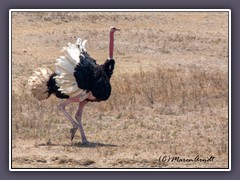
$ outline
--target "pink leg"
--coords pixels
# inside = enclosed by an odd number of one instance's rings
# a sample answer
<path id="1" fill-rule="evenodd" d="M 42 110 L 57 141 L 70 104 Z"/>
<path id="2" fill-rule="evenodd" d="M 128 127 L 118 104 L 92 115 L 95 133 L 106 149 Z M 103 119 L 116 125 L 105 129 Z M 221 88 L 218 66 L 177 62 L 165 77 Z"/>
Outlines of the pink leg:
<path id="1" fill-rule="evenodd" d="M 71 140 L 73 140 L 75 134 L 78 128 L 78 125 L 66 111 L 65 108 L 67 105 L 73 102 L 79 102 L 79 97 L 81 96 L 79 96 L 79 95 L 72 98 L 70 98 L 65 101 L 58 106 L 59 108 L 64 114 L 71 123 L 73 127 L 70 131 L 71 135 Z"/>
<path id="2" fill-rule="evenodd" d="M 82 141 L 83 144 L 87 144 L 88 142 L 86 137 L 84 131 L 82 123 L 82 114 L 84 106 L 86 105 L 88 101 L 84 100 L 85 101 L 79 102 L 79 107 L 77 112 L 75 116 L 78 121 L 78 126 L 80 130 Z"/>

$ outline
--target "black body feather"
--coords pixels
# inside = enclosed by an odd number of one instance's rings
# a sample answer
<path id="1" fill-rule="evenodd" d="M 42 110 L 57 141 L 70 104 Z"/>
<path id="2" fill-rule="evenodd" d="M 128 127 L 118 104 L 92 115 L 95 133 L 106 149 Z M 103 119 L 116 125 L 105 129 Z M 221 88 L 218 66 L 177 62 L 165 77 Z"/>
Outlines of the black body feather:
<path id="1" fill-rule="evenodd" d="M 104 71 L 109 79 L 110 79 L 113 73 L 114 67 L 115 65 L 115 61 L 112 59 L 109 60 L 108 58 L 103 65 L 100 66 L 102 66 Z"/>
<path id="2" fill-rule="evenodd" d="M 56 84 L 56 82 L 54 78 L 54 77 L 58 74 L 54 73 L 49 77 L 48 83 L 47 81 L 48 93 L 49 93 L 48 98 L 51 94 L 55 94 L 56 96 L 57 97 L 63 99 L 68 99 L 69 97 L 69 96 L 65 94 L 60 91 L 59 92 L 59 88 Z"/>
<path id="3" fill-rule="evenodd" d="M 74 72 L 74 77 L 76 78 L 76 82 L 77 82 L 79 88 L 82 89 L 90 91 L 92 88 L 94 82 L 93 79 L 94 69 L 95 69 L 97 65 L 95 61 L 93 59 L 82 57 L 84 56 L 80 56 L 80 60 L 79 64 L 75 67 Z"/>
<path id="4" fill-rule="evenodd" d="M 89 57 L 85 58 L 87 57 L 81 55 L 79 64 L 77 65 L 75 69 L 74 76 L 76 79 L 79 88 L 82 89 L 89 91 L 87 92 L 91 91 L 93 95 L 96 99 L 96 101 L 101 101 L 106 100 L 110 97 L 111 93 L 111 90 L 110 79 L 113 72 L 114 66 L 115 63 L 113 59 L 109 60 L 106 60 L 104 64 L 102 65 L 97 65 L 95 60 Z"/>

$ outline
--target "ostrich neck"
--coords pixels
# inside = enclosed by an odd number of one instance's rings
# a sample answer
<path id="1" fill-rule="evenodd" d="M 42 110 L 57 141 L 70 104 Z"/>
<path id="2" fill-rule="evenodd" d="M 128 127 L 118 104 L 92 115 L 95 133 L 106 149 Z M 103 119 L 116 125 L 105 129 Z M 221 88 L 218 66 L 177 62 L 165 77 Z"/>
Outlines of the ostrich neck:
<path id="1" fill-rule="evenodd" d="M 113 59 L 114 44 L 114 32 L 110 31 L 110 35 L 109 48 L 109 59 Z"/>

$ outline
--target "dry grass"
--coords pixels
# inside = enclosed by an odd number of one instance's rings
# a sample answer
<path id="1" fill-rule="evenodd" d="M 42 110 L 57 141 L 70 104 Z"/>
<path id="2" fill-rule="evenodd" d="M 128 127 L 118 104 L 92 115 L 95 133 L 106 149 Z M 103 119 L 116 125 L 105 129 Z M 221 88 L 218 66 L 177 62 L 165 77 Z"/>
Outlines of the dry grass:
<path id="1" fill-rule="evenodd" d="M 85 167 L 89 168 L 100 167 L 160 167 L 164 168 L 181 167 L 202 167 L 207 168 L 228 167 L 228 66 L 227 35 L 227 14 L 221 13 L 95 13 L 13 13 L 13 21 L 12 54 L 13 58 L 12 67 L 12 103 L 13 167 L 62 167 Z M 43 64 L 49 67 L 53 67 L 54 59 L 60 55 L 59 51 L 69 40 L 73 41 L 76 36 L 81 36 L 88 39 L 88 49 L 91 55 L 101 63 L 107 56 L 107 42 L 106 27 L 111 26 L 113 22 L 122 29 L 121 33 L 116 35 L 116 68 L 111 82 L 113 90 L 110 99 L 106 102 L 88 104 L 83 114 L 85 131 L 90 141 L 98 142 L 97 146 L 85 147 L 78 143 L 80 139 L 78 133 L 74 142 L 70 142 L 70 124 L 57 108 L 60 101 L 53 96 L 46 101 L 39 102 L 30 95 L 26 86 L 27 80 L 34 68 Z M 158 163 L 158 157 L 163 154 L 191 158 L 197 155 L 205 157 L 215 156 L 216 160 L 211 163 Z M 77 107 L 73 104 L 66 109 L 74 116 Z"/>

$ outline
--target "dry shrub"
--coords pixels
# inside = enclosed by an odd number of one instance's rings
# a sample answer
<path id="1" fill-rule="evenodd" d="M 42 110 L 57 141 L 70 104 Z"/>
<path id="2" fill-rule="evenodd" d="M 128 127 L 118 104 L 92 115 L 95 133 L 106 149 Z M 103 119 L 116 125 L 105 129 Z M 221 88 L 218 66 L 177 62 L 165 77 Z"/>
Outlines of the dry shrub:
<path id="1" fill-rule="evenodd" d="M 159 68 L 151 72 L 147 72 L 141 71 L 135 74 L 126 74 L 121 77 L 116 78 L 112 80 L 113 93 L 108 103 L 104 104 L 111 110 L 128 109 L 140 109 L 146 106 L 159 108 L 160 112 L 163 114 L 183 114 L 187 112 L 199 111 L 202 113 L 206 111 L 211 112 L 214 107 L 223 107 L 227 106 L 228 100 L 228 76 L 227 72 L 217 71 L 212 71 L 196 67 L 184 68 Z"/>
<path id="2" fill-rule="evenodd" d="M 61 124 L 64 124 L 62 120 L 56 105 L 57 105 L 56 99 L 51 98 L 46 101 L 42 101 L 40 102 L 27 93 L 20 94 L 12 93 L 12 126 L 13 138 L 19 138 L 41 138 L 54 136 L 57 131 L 59 136 L 63 130 L 61 127 Z"/>

